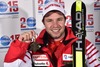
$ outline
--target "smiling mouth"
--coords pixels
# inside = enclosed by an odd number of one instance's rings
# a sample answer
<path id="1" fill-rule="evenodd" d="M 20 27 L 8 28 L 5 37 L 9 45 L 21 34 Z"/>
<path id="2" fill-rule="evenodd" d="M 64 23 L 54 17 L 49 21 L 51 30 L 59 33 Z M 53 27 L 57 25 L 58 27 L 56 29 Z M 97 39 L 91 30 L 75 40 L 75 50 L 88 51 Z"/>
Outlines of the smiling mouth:
<path id="1" fill-rule="evenodd" d="M 53 29 L 52 31 L 53 33 L 57 33 L 61 30 L 59 29 Z"/>

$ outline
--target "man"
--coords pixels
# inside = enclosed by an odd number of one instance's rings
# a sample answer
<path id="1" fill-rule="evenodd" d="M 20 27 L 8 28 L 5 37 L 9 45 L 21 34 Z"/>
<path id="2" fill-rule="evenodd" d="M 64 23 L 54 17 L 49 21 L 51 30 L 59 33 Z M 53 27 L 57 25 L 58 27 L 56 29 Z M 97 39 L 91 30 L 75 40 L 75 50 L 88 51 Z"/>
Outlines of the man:
<path id="1" fill-rule="evenodd" d="M 72 45 L 74 45 L 73 43 L 77 41 L 78 38 L 75 36 L 74 35 L 71 29 L 65 26 L 66 17 L 65 16 L 65 12 L 61 4 L 60 4 L 56 2 L 52 1 L 53 2 L 50 2 L 44 6 L 43 18 L 42 20 L 45 27 L 46 28 L 42 30 L 37 38 L 36 37 L 36 35 L 35 31 L 26 32 L 20 35 L 20 37 L 16 40 L 12 42 L 10 47 L 5 57 L 4 63 L 4 67 L 36 67 L 34 66 L 42 67 L 40 66 L 49 67 L 72 67 Z M 87 39 L 86 42 L 86 62 L 88 66 L 89 67 L 100 67 L 100 64 L 98 59 L 99 55 L 98 54 L 99 52 L 93 44 L 91 44 Z M 28 49 L 30 45 L 33 41 L 32 39 L 33 37 L 37 39 L 36 40 L 36 41 L 39 45 L 41 47 L 33 48 L 37 50 L 35 51 L 29 51 Z M 35 41 L 35 39 L 34 38 L 34 43 Z M 67 58 L 65 57 L 68 56 Z M 36 46 L 36 43 L 35 44 Z"/>

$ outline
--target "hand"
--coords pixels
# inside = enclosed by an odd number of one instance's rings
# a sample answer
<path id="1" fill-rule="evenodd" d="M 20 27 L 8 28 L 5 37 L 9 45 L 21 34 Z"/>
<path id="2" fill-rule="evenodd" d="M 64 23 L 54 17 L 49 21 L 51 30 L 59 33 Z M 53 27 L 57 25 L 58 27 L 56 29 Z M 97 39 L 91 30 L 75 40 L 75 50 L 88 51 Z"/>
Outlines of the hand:
<path id="1" fill-rule="evenodd" d="M 35 32 L 35 31 L 32 30 L 32 31 L 25 32 L 20 35 L 18 39 L 19 41 L 26 42 L 28 43 L 33 42 L 33 38 L 36 39 L 36 35 L 37 36 Z"/>

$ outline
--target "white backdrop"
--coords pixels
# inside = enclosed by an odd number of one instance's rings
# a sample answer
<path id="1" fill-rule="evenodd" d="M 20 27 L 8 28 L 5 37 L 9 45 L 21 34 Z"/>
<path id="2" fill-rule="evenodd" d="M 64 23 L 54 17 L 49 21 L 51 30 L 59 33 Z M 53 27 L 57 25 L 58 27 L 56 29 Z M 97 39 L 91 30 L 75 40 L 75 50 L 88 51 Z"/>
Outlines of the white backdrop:
<path id="1" fill-rule="evenodd" d="M 0 64 L 1 66 L 0 67 L 3 67 L 3 63 L 4 57 L 9 47 L 11 42 L 19 36 L 20 34 L 21 33 L 25 31 L 34 30 L 39 34 L 39 33 L 44 27 L 41 21 L 42 17 L 42 11 L 43 5 L 49 1 L 52 1 L 50 0 L 0 0 L 0 61 L 1 59 Z M 86 29 L 87 33 L 86 38 L 91 42 L 96 45 L 99 50 L 100 50 L 100 0 L 82 0 L 86 5 Z M 66 25 L 70 27 L 71 25 L 71 14 L 70 16 L 71 11 L 71 7 L 72 3 L 76 0 L 54 0 L 63 4 L 65 4 L 66 16 Z"/>

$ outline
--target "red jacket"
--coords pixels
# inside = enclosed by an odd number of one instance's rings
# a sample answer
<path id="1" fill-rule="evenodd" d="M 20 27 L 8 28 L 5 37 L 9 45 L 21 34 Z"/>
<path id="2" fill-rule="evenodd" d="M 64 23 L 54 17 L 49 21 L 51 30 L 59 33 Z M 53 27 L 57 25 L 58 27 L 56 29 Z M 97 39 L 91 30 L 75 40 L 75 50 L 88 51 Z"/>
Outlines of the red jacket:
<path id="1" fill-rule="evenodd" d="M 73 33 L 71 29 L 66 27 L 66 36 L 63 41 L 61 41 L 60 45 L 58 45 L 54 53 L 52 52 L 52 48 L 51 50 L 49 45 L 51 44 L 54 45 L 56 44 L 52 43 L 49 44 L 49 40 L 50 40 L 48 36 L 48 34 L 45 29 L 41 31 L 41 32 L 38 37 L 36 41 L 40 44 L 41 44 L 41 46 L 40 50 L 36 51 L 38 52 L 33 52 L 32 53 L 33 61 L 35 66 L 41 65 L 40 66 L 44 65 L 42 66 L 53 67 L 60 67 L 64 66 L 67 67 L 71 67 L 72 65 L 72 47 L 73 43 L 77 40 L 77 37 L 73 35 Z M 28 66 L 31 67 L 30 64 L 31 66 L 31 61 L 29 65 L 29 63 L 31 56 L 28 54 L 31 53 L 31 52 L 28 52 L 28 47 L 30 44 L 23 42 L 21 42 L 17 40 L 16 40 L 12 42 L 10 47 L 5 57 L 4 64 L 5 67 L 7 66 L 8 67 L 13 67 L 11 66 L 18 67 L 23 67 L 27 66 L 26 67 Z M 93 44 L 91 44 L 87 39 L 86 42 L 86 56 L 87 62 L 86 60 L 88 67 L 94 66 L 93 67 L 99 67 L 100 65 L 100 63 L 99 62 L 96 58 L 100 57 L 98 55 L 99 52 Z M 91 48 L 89 47 L 93 47 L 95 49 L 90 50 Z M 18 60 L 22 60 L 20 62 L 16 61 Z M 96 52 L 93 53 L 92 51 L 94 51 Z M 93 60 L 90 59 L 92 58 L 95 58 L 93 59 Z M 17 62 L 17 65 L 15 65 L 13 64 L 16 64 Z M 96 61 L 96 64 L 95 62 L 93 61 Z M 25 58 L 27 57 L 28 59 Z M 94 59 L 96 59 L 97 60 L 95 60 Z M 92 61 L 88 61 L 90 60 Z M 95 66 L 93 65 L 95 64 Z M 22 65 L 26 65 L 24 66 Z"/>

